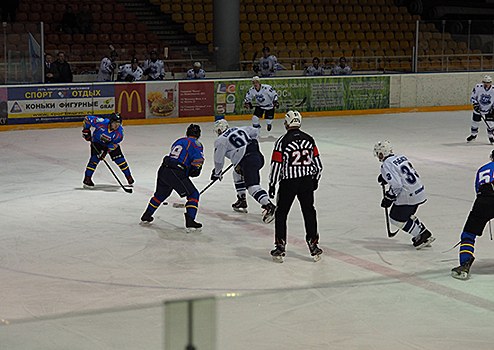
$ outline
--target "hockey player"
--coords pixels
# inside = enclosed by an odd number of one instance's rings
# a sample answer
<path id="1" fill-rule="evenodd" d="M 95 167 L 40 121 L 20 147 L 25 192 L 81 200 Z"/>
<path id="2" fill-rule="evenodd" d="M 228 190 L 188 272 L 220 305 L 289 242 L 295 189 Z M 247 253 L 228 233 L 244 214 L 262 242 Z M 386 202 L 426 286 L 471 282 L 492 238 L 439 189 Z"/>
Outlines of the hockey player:
<path id="1" fill-rule="evenodd" d="M 100 67 L 98 72 L 97 81 L 112 81 L 113 79 L 113 75 L 115 68 L 116 70 L 116 65 L 115 61 L 118 56 L 118 54 L 114 51 L 112 51 L 109 55 L 104 57 L 101 62 Z"/>
<path id="2" fill-rule="evenodd" d="M 205 72 L 201 67 L 201 63 L 199 62 L 195 62 L 192 69 L 188 70 L 187 75 L 187 79 L 204 79 L 205 77 Z"/>
<path id="3" fill-rule="evenodd" d="M 459 259 L 460 265 L 452 269 L 452 277 L 463 280 L 469 277 L 470 268 L 475 259 L 474 252 L 475 240 L 477 236 L 482 236 L 485 226 L 490 220 L 494 218 L 494 149 L 490 155 L 490 162 L 484 165 L 477 171 L 475 181 L 475 190 L 477 194 L 473 205 L 463 229 L 460 239 Z"/>
<path id="4" fill-rule="evenodd" d="M 313 65 L 308 67 L 305 72 L 305 75 L 310 76 L 323 76 L 324 74 L 324 70 L 322 66 L 319 66 L 320 61 L 318 57 L 314 57 L 312 61 L 313 63 Z"/>
<path id="5" fill-rule="evenodd" d="M 277 71 L 278 69 L 278 64 L 276 56 L 270 54 L 270 50 L 269 47 L 264 47 L 262 50 L 263 55 L 264 56 L 259 59 L 259 63 L 258 68 L 260 70 L 260 74 L 262 77 L 266 77 L 275 76 L 276 69 Z M 258 73 L 257 70 L 256 73 Z"/>
<path id="6" fill-rule="evenodd" d="M 295 198 L 299 201 L 304 220 L 306 233 L 305 238 L 314 261 L 318 261 L 323 251 L 318 247 L 319 239 L 316 212 L 314 205 L 314 191 L 318 189 L 318 184 L 323 168 L 319 153 L 314 140 L 310 135 L 300 130 L 302 115 L 297 111 L 287 111 L 284 122 L 286 134 L 281 136 L 275 143 L 272 155 L 269 179 L 269 197 L 274 199 L 276 190 L 275 185 L 279 183 L 278 195 L 276 201 L 275 224 L 275 249 L 270 252 L 275 262 L 282 262 L 286 252 L 287 222 L 288 214 Z"/>
<path id="7" fill-rule="evenodd" d="M 157 177 L 156 190 L 141 218 L 141 222 L 149 223 L 154 220 L 153 215 L 163 201 L 170 196 L 174 189 L 181 197 L 187 196 L 185 219 L 186 231 L 197 230 L 201 230 L 202 224 L 195 221 L 198 209 L 199 197 L 199 192 L 189 178 L 196 177 L 200 175 L 204 161 L 203 146 L 200 142 L 201 130 L 199 125 L 194 124 L 190 124 L 186 131 L 186 137 L 179 138 L 172 144 L 170 154 L 164 157 L 162 164 L 159 169 Z"/>
<path id="8" fill-rule="evenodd" d="M 164 65 L 163 61 L 158 59 L 158 54 L 156 50 L 152 50 L 150 54 L 150 59 L 145 60 L 143 67 L 143 74 L 148 76 L 148 80 L 163 80 L 165 77 L 165 72 Z"/>
<path id="9" fill-rule="evenodd" d="M 91 156 L 87 165 L 83 182 L 83 187 L 89 189 L 95 188 L 92 178 L 97 166 L 102 159 L 109 153 L 111 158 L 119 167 L 125 176 L 130 186 L 134 183 L 129 166 L 123 154 L 119 143 L 123 141 L 124 133 L 122 125 L 122 118 L 119 113 L 112 113 L 109 118 L 98 117 L 89 115 L 85 117 L 83 124 L 82 137 L 91 144 L 90 148 Z M 91 134 L 91 127 L 95 128 L 93 134 Z"/>
<path id="10" fill-rule="evenodd" d="M 124 81 L 131 82 L 141 80 L 143 73 L 143 71 L 141 67 L 139 67 L 137 58 L 132 58 L 131 63 L 122 65 L 119 67 L 118 76 L 118 81 Z"/>
<path id="11" fill-rule="evenodd" d="M 345 57 L 341 57 L 339 60 L 339 64 L 332 68 L 331 73 L 331 75 L 349 75 L 353 72 L 352 71 L 351 67 L 347 65 L 347 61 Z"/>
<path id="12" fill-rule="evenodd" d="M 374 149 L 374 154 L 381 163 L 381 172 L 378 177 L 378 181 L 383 186 L 389 183 L 389 187 L 381 203 L 381 207 L 386 208 L 392 207 L 389 214 L 391 223 L 413 236 L 412 239 L 413 246 L 417 249 L 430 246 L 435 239 L 431 233 L 415 215 L 419 206 L 427 200 L 425 194 L 424 187 L 418 174 L 408 159 L 402 155 L 394 155 L 391 143 L 387 140 L 375 144 Z"/>
<path id="13" fill-rule="evenodd" d="M 265 84 L 261 84 L 259 76 L 254 76 L 252 79 L 253 86 L 248 90 L 244 102 L 245 109 L 253 109 L 252 101 L 255 97 L 257 103 L 252 120 L 254 125 L 259 125 L 259 119 L 265 116 L 268 133 L 272 128 L 272 123 L 274 116 L 275 109 L 279 108 L 278 95 L 276 91 L 269 85 Z"/>
<path id="14" fill-rule="evenodd" d="M 474 88 L 471 97 L 471 102 L 473 106 L 473 111 L 471 129 L 471 135 L 467 137 L 466 141 L 470 142 L 476 139 L 478 134 L 479 123 L 484 115 L 486 124 L 488 137 L 491 144 L 494 143 L 494 136 L 493 132 L 494 126 L 494 90 L 492 87 L 492 77 L 486 74 L 482 80 L 483 84 L 477 84 Z"/>
<path id="15" fill-rule="evenodd" d="M 238 211 L 247 209 L 246 194 L 246 190 L 261 206 L 263 210 L 263 222 L 270 223 L 274 218 L 275 205 L 269 200 L 267 192 L 260 185 L 260 170 L 264 164 L 264 158 L 259 148 L 258 140 L 260 128 L 260 124 L 253 124 L 253 127 L 247 126 L 229 128 L 228 122 L 224 119 L 220 119 L 215 122 L 213 130 L 217 137 L 214 143 L 214 160 L 215 166 L 212 172 L 211 180 L 221 180 L 225 157 L 230 159 L 235 169 L 233 176 L 237 194 L 237 201 L 232 205 L 233 209 Z"/>

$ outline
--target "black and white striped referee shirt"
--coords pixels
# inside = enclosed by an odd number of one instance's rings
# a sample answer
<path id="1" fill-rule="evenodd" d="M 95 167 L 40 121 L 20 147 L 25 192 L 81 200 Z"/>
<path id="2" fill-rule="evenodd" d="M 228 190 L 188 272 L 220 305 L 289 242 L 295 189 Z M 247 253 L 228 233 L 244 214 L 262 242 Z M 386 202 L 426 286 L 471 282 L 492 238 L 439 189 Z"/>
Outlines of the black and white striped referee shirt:
<path id="1" fill-rule="evenodd" d="M 276 142 L 272 155 L 269 179 L 269 185 L 273 186 L 281 180 L 299 178 L 307 176 L 312 176 L 319 179 L 323 168 L 319 153 L 313 137 L 297 128 L 288 130 L 286 134 L 280 137 Z"/>

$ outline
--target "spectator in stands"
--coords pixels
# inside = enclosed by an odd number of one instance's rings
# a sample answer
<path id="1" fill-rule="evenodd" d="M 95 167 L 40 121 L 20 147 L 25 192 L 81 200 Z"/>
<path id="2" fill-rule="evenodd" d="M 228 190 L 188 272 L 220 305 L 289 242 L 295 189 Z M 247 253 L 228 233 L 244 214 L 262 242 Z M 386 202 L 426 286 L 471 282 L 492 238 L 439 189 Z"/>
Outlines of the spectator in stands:
<path id="1" fill-rule="evenodd" d="M 201 63 L 199 62 L 195 62 L 192 69 L 190 69 L 187 73 L 187 79 L 204 79 L 205 77 L 205 72 L 201 67 Z"/>
<path id="2" fill-rule="evenodd" d="M 78 19 L 78 27 L 81 34 L 88 34 L 93 33 L 92 27 L 94 23 L 94 18 L 92 14 L 89 10 L 88 5 L 84 4 L 82 7 L 82 11 L 77 15 Z"/>
<path id="3" fill-rule="evenodd" d="M 8 22 L 8 18 L 10 14 L 10 20 L 11 22 L 15 22 L 16 18 L 16 11 L 19 5 L 19 0 L 2 0 L 1 8 L 2 10 L 2 22 Z"/>
<path id="4" fill-rule="evenodd" d="M 137 58 L 132 58 L 131 63 L 122 65 L 119 68 L 117 80 L 120 81 L 125 81 L 130 82 L 137 81 L 141 80 L 143 73 L 143 71 L 141 67 L 139 67 Z"/>
<path id="5" fill-rule="evenodd" d="M 352 71 L 351 67 L 347 65 L 347 62 L 345 57 L 341 57 L 339 60 L 339 64 L 332 68 L 331 73 L 331 75 L 349 75 L 353 72 Z"/>
<path id="6" fill-rule="evenodd" d="M 62 31 L 63 31 L 68 34 L 77 34 L 79 33 L 78 24 L 78 19 L 71 6 L 67 6 L 66 8 L 66 12 L 64 14 L 62 18 L 61 27 Z"/>
<path id="7" fill-rule="evenodd" d="M 152 50 L 150 54 L 150 59 L 145 60 L 143 67 L 144 75 L 148 75 L 148 80 L 163 80 L 165 76 L 165 72 L 164 65 L 163 61 L 158 59 L 158 54 L 156 50 Z"/>
<path id="8" fill-rule="evenodd" d="M 114 81 L 113 76 L 115 68 L 116 70 L 116 65 L 115 61 L 118 56 L 118 55 L 115 51 L 111 51 L 109 55 L 105 56 L 102 60 L 100 64 L 99 73 L 98 71 L 97 81 Z"/>
<path id="9" fill-rule="evenodd" d="M 262 50 L 264 56 L 259 59 L 259 63 L 257 67 L 253 67 L 255 72 L 260 74 L 260 76 L 264 77 L 275 76 L 275 72 L 279 69 L 279 67 L 276 56 L 270 54 L 270 50 L 269 47 L 264 47 Z"/>
<path id="10" fill-rule="evenodd" d="M 307 67 L 307 69 L 305 71 L 305 75 L 310 76 L 320 76 L 324 75 L 324 70 L 322 66 L 319 66 L 320 61 L 318 57 L 314 57 L 312 61 L 312 66 Z"/>
<path id="11" fill-rule="evenodd" d="M 53 62 L 53 57 L 51 54 L 47 53 L 45 55 L 45 77 L 44 82 L 47 83 L 53 83 L 59 80 L 59 71 L 57 67 Z"/>
<path id="12" fill-rule="evenodd" d="M 72 82 L 73 80 L 73 76 L 70 65 L 66 60 L 66 58 L 64 52 L 59 52 L 57 55 L 57 61 L 53 63 L 58 69 L 59 73 L 59 78 L 55 81 L 58 82 Z"/>

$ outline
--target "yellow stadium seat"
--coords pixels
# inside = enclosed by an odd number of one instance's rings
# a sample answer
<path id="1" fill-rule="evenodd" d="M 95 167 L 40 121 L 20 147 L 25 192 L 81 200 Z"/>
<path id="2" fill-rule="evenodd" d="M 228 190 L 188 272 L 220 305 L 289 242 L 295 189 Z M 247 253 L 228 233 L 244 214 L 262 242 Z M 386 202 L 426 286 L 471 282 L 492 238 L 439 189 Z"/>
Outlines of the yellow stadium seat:
<path id="1" fill-rule="evenodd" d="M 258 19 L 261 23 L 262 22 L 268 21 L 268 18 L 266 13 L 259 13 L 258 15 Z"/>
<path id="2" fill-rule="evenodd" d="M 273 35 L 272 33 L 268 31 L 269 32 L 263 32 L 262 35 L 262 39 L 267 42 L 273 41 Z"/>
<path id="3" fill-rule="evenodd" d="M 268 15 L 268 20 L 271 22 L 277 22 L 278 20 L 278 14 L 274 12 L 269 12 Z"/>
<path id="4" fill-rule="evenodd" d="M 281 30 L 280 28 L 280 24 L 278 23 L 271 23 L 270 28 L 271 28 L 270 30 L 274 32 L 280 31 Z"/>
<path id="5" fill-rule="evenodd" d="M 305 35 L 305 40 L 308 41 L 316 41 L 314 32 L 310 31 L 311 32 L 306 32 Z"/>
<path id="6" fill-rule="evenodd" d="M 295 42 L 287 42 L 287 46 L 286 44 L 287 50 L 291 52 L 292 51 L 298 50 L 297 47 L 297 46 Z"/>
<path id="7" fill-rule="evenodd" d="M 319 31 L 315 33 L 315 38 L 317 41 L 321 41 L 326 40 L 325 37 L 325 33 L 321 31 Z"/>
<path id="8" fill-rule="evenodd" d="M 204 44 L 208 43 L 207 35 L 204 33 L 196 33 L 196 40 L 200 43 Z"/>
<path id="9" fill-rule="evenodd" d="M 183 23 L 184 21 L 183 16 L 182 18 L 182 13 L 178 12 L 174 12 L 172 15 L 172 20 L 179 23 Z"/>
<path id="10" fill-rule="evenodd" d="M 185 12 L 187 13 L 183 13 L 182 15 L 185 22 L 193 22 L 194 20 L 194 14 L 192 13 Z"/>
<path id="11" fill-rule="evenodd" d="M 292 32 L 285 32 L 284 34 L 284 38 L 287 42 L 294 41 L 295 39 L 294 33 Z"/>
<path id="12" fill-rule="evenodd" d="M 193 11 L 193 7 L 192 4 L 183 4 L 182 7 L 182 12 L 191 12 Z"/>
<path id="13" fill-rule="evenodd" d="M 184 23 L 184 30 L 189 33 L 195 33 L 197 32 L 193 23 Z"/>
<path id="14" fill-rule="evenodd" d="M 252 41 L 255 42 L 259 42 L 263 40 L 263 37 L 261 33 L 259 32 L 253 32 L 251 33 Z"/>
<path id="15" fill-rule="evenodd" d="M 249 24 L 249 31 L 252 32 L 260 31 L 260 27 L 258 23 L 257 22 L 253 22 Z"/>
<path id="16" fill-rule="evenodd" d="M 328 41 L 336 40 L 336 37 L 334 32 L 326 32 L 325 35 L 325 39 Z"/>
<path id="17" fill-rule="evenodd" d="M 277 42 L 280 42 L 285 40 L 282 32 L 274 32 L 273 35 L 273 40 Z"/>
<path id="18" fill-rule="evenodd" d="M 248 32 L 242 32 L 240 35 L 240 40 L 245 43 L 249 43 L 252 42 L 251 34 Z"/>
<path id="19" fill-rule="evenodd" d="M 245 32 L 250 30 L 249 25 L 248 23 L 244 22 L 240 22 L 240 25 L 239 26 L 240 32 Z"/>

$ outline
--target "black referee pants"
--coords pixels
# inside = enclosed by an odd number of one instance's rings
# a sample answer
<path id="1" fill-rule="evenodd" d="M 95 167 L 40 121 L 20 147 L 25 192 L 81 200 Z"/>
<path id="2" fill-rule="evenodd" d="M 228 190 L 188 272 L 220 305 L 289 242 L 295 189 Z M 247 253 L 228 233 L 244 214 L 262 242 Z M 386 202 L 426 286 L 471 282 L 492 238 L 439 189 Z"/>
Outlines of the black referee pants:
<path id="1" fill-rule="evenodd" d="M 277 207 L 275 213 L 275 233 L 276 243 L 281 242 L 286 242 L 287 232 L 287 217 L 296 196 L 300 204 L 304 220 L 306 235 L 306 241 L 310 241 L 312 242 L 318 239 L 316 211 L 314 205 L 314 200 L 313 181 L 311 176 L 301 177 L 303 178 L 289 179 L 280 181 L 277 200 Z"/>

